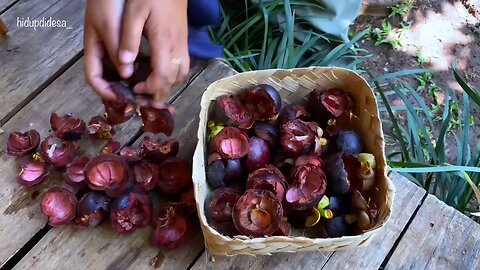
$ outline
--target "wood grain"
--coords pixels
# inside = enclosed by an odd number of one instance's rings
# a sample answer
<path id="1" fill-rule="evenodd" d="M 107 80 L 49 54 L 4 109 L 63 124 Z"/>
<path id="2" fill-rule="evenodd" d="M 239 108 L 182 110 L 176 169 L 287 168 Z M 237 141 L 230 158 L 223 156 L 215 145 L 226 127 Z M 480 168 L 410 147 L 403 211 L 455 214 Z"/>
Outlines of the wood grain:
<path id="1" fill-rule="evenodd" d="M 202 235 L 197 225 L 193 240 L 185 247 L 166 254 L 150 244 L 149 239 L 151 232 L 150 227 L 138 231 L 130 235 L 119 235 L 110 228 L 108 223 L 101 227 L 88 231 L 80 231 L 70 228 L 52 230 L 23 258 L 15 268 L 20 269 L 66 269 L 74 267 L 76 269 L 152 269 L 152 264 L 161 269 L 186 269 L 204 247 Z M 229 75 L 235 72 L 222 63 L 214 61 L 183 91 L 173 103 L 177 108 L 177 116 L 175 120 L 176 127 L 173 136 L 179 139 L 181 146 L 178 155 L 190 163 L 196 143 L 196 136 L 192 136 L 198 128 L 198 114 L 200 107 L 200 99 L 203 92 L 211 82 Z M 137 146 L 143 136 L 136 141 Z"/>
<path id="2" fill-rule="evenodd" d="M 480 225 L 458 211 L 442 202 L 432 195 L 428 195 L 411 224 L 399 243 L 388 262 L 385 269 L 480 269 Z"/>
<path id="3" fill-rule="evenodd" d="M 18 0 L 1 0 L 0 3 L 0 13 L 1 15 L 2 11 L 9 7 L 13 3 L 17 1 Z"/>
<path id="4" fill-rule="evenodd" d="M 0 183 L 2 187 L 0 195 L 0 229 L 0 265 L 2 265 L 39 230 L 44 227 L 46 220 L 39 212 L 39 202 L 44 191 L 54 185 L 59 185 L 63 183 L 62 176 L 58 173 L 53 174 L 49 179 L 37 186 L 28 188 L 22 187 L 14 181 L 19 171 L 19 160 L 6 154 L 6 144 L 9 134 L 14 131 L 22 131 L 30 129 L 36 129 L 44 139 L 50 130 L 49 118 L 52 112 L 62 114 L 71 113 L 88 121 L 95 115 L 102 115 L 104 110 L 99 97 L 84 83 L 83 72 L 83 61 L 78 61 L 58 79 L 7 122 L 3 127 L 5 133 L 0 135 Z M 116 127 L 117 132 L 114 139 L 123 144 L 129 142 L 139 131 L 141 127 L 140 117 L 135 117 L 125 123 Z M 95 154 L 104 146 L 105 141 L 95 142 L 86 139 L 82 151 L 88 154 Z M 191 77 L 203 68 L 204 62 L 194 62 L 199 66 L 193 66 L 190 75 Z M 184 89 L 185 84 L 174 89 L 171 94 L 172 97 Z"/>
<path id="5" fill-rule="evenodd" d="M 21 0 L 3 14 L 2 18 L 9 27 L 10 31 L 7 38 L 0 38 L 0 109 L 0 125 L 4 122 L 23 106 L 32 97 L 44 88 L 45 82 L 56 76 L 61 69 L 82 51 L 84 9 L 86 1 L 82 0 L 73 1 L 65 0 Z M 18 27 L 16 18 L 34 20 L 48 19 L 51 17 L 55 20 L 66 20 L 67 25 L 70 29 L 56 27 L 42 28 Z"/>
<path id="6" fill-rule="evenodd" d="M 420 188 L 399 174 L 393 173 L 390 176 L 395 186 L 397 193 L 394 202 L 392 218 L 383 231 L 374 237 L 369 245 L 365 247 L 361 247 L 350 251 L 335 251 L 323 268 L 324 269 L 333 269 L 341 265 L 349 269 L 378 269 L 391 249 L 405 227 L 417 207 L 418 207 L 426 193 L 426 190 Z"/>
<path id="7" fill-rule="evenodd" d="M 398 174 L 392 174 L 391 178 L 395 185 L 397 192 L 394 202 L 393 214 L 389 223 L 382 232 L 374 237 L 368 246 L 355 249 L 335 252 L 327 252 L 323 253 L 315 252 L 308 252 L 293 254 L 275 254 L 271 256 L 261 256 L 257 257 L 247 256 L 238 256 L 232 257 L 216 256 L 213 260 L 211 255 L 207 257 L 208 252 L 204 252 L 198 261 L 194 264 L 193 269 L 259 269 L 337 269 L 341 265 L 343 269 L 378 269 L 384 258 L 388 253 L 393 244 L 424 195 L 425 191 L 419 188 Z"/>

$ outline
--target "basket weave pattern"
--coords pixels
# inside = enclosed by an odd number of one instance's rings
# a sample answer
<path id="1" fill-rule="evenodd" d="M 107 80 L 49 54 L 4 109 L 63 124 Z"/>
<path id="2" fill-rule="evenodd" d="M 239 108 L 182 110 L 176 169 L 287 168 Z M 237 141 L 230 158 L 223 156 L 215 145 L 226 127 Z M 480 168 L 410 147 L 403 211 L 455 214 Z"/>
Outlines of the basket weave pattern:
<path id="1" fill-rule="evenodd" d="M 351 248 L 368 243 L 372 236 L 385 226 L 391 215 L 395 190 L 391 181 L 387 176 L 385 159 L 383 134 L 376 101 L 372 90 L 363 78 L 350 70 L 330 67 L 316 67 L 285 70 L 268 70 L 242 73 L 222 79 L 211 84 L 202 96 L 198 137 L 198 141 L 193 160 L 193 177 L 195 196 L 199 218 L 207 249 L 212 253 L 218 255 L 235 255 L 239 254 L 258 255 L 269 255 L 280 252 L 321 251 L 330 251 Z M 349 127 L 355 130 L 362 136 L 366 151 L 375 155 L 377 166 L 377 194 L 374 199 L 379 207 L 379 213 L 377 222 L 373 228 L 359 235 L 336 238 L 309 238 L 298 236 L 277 236 L 258 238 L 251 238 L 244 236 L 236 236 L 232 238 L 221 234 L 208 224 L 205 214 L 204 203 L 211 190 L 206 181 L 205 170 L 207 143 L 207 127 L 208 117 L 215 103 L 217 97 L 226 94 L 235 94 L 245 89 L 261 83 L 269 84 L 277 89 L 285 104 L 305 104 L 307 95 L 315 89 L 341 88 L 349 93 L 355 105 L 352 111 L 347 112 L 338 120 L 343 127 Z"/>

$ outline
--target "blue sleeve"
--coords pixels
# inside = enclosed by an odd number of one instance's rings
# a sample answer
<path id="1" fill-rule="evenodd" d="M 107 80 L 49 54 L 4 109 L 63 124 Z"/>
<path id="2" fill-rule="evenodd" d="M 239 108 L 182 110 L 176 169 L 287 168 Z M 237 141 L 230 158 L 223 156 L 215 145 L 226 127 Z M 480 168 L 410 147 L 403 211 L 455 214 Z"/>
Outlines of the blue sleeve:
<path id="1" fill-rule="evenodd" d="M 220 23 L 220 5 L 218 0 L 188 0 L 188 12 L 189 24 L 193 26 L 199 27 L 209 25 L 214 25 Z"/>
<path id="2" fill-rule="evenodd" d="M 220 9 L 220 5 L 218 0 L 188 0 L 188 14 L 189 34 L 188 39 L 189 53 L 191 57 L 202 59 L 210 59 L 222 57 L 223 53 L 223 48 L 219 45 L 214 44 L 210 39 L 207 29 L 207 26 L 215 25 L 219 23 L 221 18 Z"/>

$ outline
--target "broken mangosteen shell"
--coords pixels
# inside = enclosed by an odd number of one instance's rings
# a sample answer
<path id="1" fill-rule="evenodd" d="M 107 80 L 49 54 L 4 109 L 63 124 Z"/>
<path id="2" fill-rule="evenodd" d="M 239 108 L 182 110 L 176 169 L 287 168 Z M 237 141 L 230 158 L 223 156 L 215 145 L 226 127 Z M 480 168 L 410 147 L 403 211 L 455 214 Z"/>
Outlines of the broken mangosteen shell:
<path id="1" fill-rule="evenodd" d="M 163 133 L 167 136 L 171 136 L 175 127 L 174 121 L 174 117 L 168 109 L 159 109 L 152 107 L 140 107 L 140 113 L 143 124 L 143 130 L 155 134 Z"/>
<path id="2" fill-rule="evenodd" d="M 90 160 L 86 165 L 84 171 L 86 180 L 89 186 L 93 190 L 113 190 L 123 185 L 130 180 L 128 166 L 127 162 L 125 158 L 115 154 L 100 154 L 90 159 Z M 106 183 L 103 186 L 99 185 L 100 180 L 90 179 L 96 175 L 88 175 L 97 165 L 107 162 L 112 163 L 118 170 L 118 175 L 120 178 L 117 182 Z M 108 168 L 109 170 L 112 168 Z"/>
<path id="3" fill-rule="evenodd" d="M 254 119 L 254 120 L 263 121 L 273 120 L 276 119 L 282 107 L 282 100 L 277 90 L 273 87 L 269 85 L 265 84 L 260 84 L 244 91 L 241 95 L 241 101 L 245 108 L 250 112 Z"/>
<path id="4" fill-rule="evenodd" d="M 218 115 L 221 112 L 230 120 L 231 124 L 239 127 L 247 129 L 251 127 L 255 121 L 251 113 L 247 109 L 237 96 L 233 95 L 222 95 L 217 98 L 216 103 L 220 109 L 217 113 Z"/>
<path id="5" fill-rule="evenodd" d="M 244 235 L 258 237 L 262 237 L 268 235 L 272 235 L 278 228 L 283 216 L 283 210 L 281 202 L 279 202 L 276 196 L 271 191 L 265 190 L 249 189 L 240 198 L 235 205 L 232 212 L 233 221 L 237 229 Z M 254 209 L 259 209 L 268 213 L 268 217 L 271 218 L 269 225 L 262 228 L 252 223 L 243 224 L 248 221 Z M 272 207 L 267 209 L 260 207 L 268 203 Z"/>
<path id="6" fill-rule="evenodd" d="M 57 137 L 63 140 L 77 140 L 81 138 L 86 129 L 86 124 L 83 119 L 74 117 L 70 115 L 59 116 L 58 114 L 52 112 L 50 119 L 51 128 Z"/>
<path id="7" fill-rule="evenodd" d="M 280 127 L 280 142 L 284 151 L 293 157 L 297 157 L 304 154 L 309 151 L 309 147 L 314 143 L 315 135 L 312 131 L 307 122 L 305 122 L 299 119 L 294 119 L 287 122 Z"/>
<path id="8" fill-rule="evenodd" d="M 260 168 L 250 173 L 247 180 L 246 189 L 259 189 L 268 190 L 275 194 L 279 202 L 283 202 L 288 188 L 288 184 L 286 178 L 280 170 L 274 166 L 269 164 L 265 167 Z"/>
<path id="9" fill-rule="evenodd" d="M 14 156 L 18 156 L 21 157 L 34 152 L 40 143 L 40 135 L 38 131 L 33 129 L 26 132 L 12 132 L 9 136 L 7 143 L 7 154 Z"/>

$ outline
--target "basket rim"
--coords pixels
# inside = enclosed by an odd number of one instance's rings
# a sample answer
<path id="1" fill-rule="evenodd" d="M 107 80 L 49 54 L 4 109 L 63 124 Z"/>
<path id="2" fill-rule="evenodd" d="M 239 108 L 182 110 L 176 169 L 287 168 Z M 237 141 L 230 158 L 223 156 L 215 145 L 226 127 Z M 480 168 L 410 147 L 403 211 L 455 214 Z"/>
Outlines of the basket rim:
<path id="1" fill-rule="evenodd" d="M 220 240 L 227 244 L 241 244 L 270 243 L 279 242 L 297 244 L 301 242 L 316 244 L 324 242 L 334 242 L 340 240 L 354 240 L 365 239 L 376 234 L 385 227 L 390 220 L 393 212 L 393 204 L 396 191 L 394 184 L 388 175 L 388 167 L 385 163 L 384 176 L 386 183 L 386 199 L 385 204 L 387 212 L 383 221 L 372 228 L 360 234 L 348 236 L 323 238 L 313 238 L 301 236 L 280 236 L 250 237 L 242 235 L 232 237 L 221 234 L 214 228 L 210 226 L 206 218 L 205 212 L 201 210 L 200 204 L 198 196 L 199 182 L 193 179 L 194 187 L 194 194 L 196 203 L 197 213 L 205 240 L 208 244 L 210 236 Z M 231 75 L 212 82 L 206 89 L 202 95 L 201 102 L 201 108 L 204 109 L 204 105 L 209 103 L 208 95 L 216 85 L 226 81 L 232 80 L 241 76 L 247 76 L 252 74 L 263 73 L 267 74 L 277 71 L 285 71 L 295 73 L 315 70 L 328 71 L 340 70 L 349 73 L 367 86 L 372 96 L 374 96 L 373 90 L 365 79 L 352 70 L 347 68 L 333 66 L 325 67 L 320 67 L 313 66 L 309 67 L 284 69 L 270 69 L 244 72 Z M 204 139 L 204 131 L 201 124 L 206 124 L 207 119 L 200 114 L 199 127 L 197 133 L 197 143 L 194 154 L 194 161 L 197 156 L 203 161 L 202 164 L 194 164 L 192 171 L 192 175 L 199 171 L 204 173 L 205 169 L 204 146 L 202 142 Z M 376 111 L 378 116 L 378 105 L 376 99 L 374 99 Z M 385 159 L 385 154 L 384 143 L 382 143 L 382 154 Z M 382 139 L 384 139 L 383 131 L 380 127 L 379 133 Z"/>

